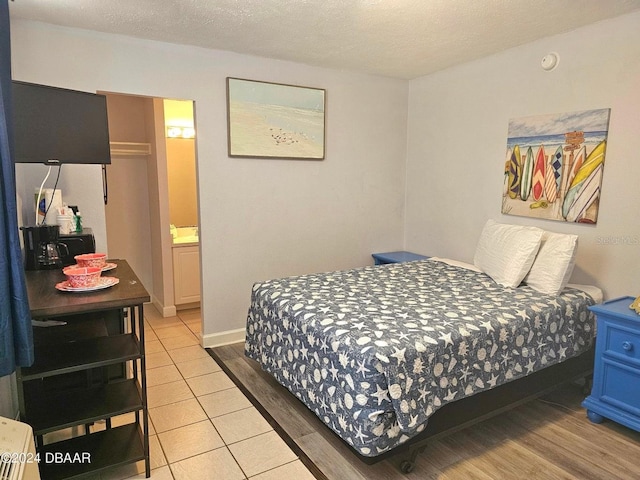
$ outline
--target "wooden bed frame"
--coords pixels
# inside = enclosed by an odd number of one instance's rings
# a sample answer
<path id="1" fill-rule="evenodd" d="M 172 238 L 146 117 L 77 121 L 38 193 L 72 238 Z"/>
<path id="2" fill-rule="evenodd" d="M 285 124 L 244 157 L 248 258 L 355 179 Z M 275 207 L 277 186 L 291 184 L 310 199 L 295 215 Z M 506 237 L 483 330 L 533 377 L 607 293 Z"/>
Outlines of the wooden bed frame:
<path id="1" fill-rule="evenodd" d="M 427 443 L 490 418 L 549 392 L 568 382 L 585 379 L 585 390 L 590 383 L 588 380 L 593 372 L 594 350 L 593 345 L 589 350 L 580 355 L 500 386 L 448 404 L 436 411 L 429 419 L 426 429 L 406 443 L 375 457 L 365 457 L 356 452 L 348 443 L 341 439 L 342 443 L 347 446 L 349 451 L 364 463 L 371 465 L 396 455 L 403 455 L 399 469 L 404 473 L 412 473 L 418 455 L 426 449 Z M 252 393 L 250 386 L 244 384 L 226 363 L 233 355 L 229 355 L 229 347 L 220 347 L 212 349 L 207 349 L 210 354 L 219 364 L 224 371 L 263 414 L 267 413 Z M 254 369 L 270 377 L 269 373 L 263 372 L 257 362 L 249 359 L 244 360 L 255 364 Z M 340 438 L 324 424 L 322 425 L 336 438 Z M 290 395 L 302 404 L 294 395 Z"/>

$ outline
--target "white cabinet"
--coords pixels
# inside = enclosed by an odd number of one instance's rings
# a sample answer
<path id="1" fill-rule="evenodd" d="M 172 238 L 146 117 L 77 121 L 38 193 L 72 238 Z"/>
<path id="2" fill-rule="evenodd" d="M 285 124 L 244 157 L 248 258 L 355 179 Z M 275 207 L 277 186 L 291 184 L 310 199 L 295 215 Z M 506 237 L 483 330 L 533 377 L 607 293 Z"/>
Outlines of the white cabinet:
<path id="1" fill-rule="evenodd" d="M 193 245 L 189 246 L 173 246 L 174 296 L 174 302 L 176 306 L 182 305 L 190 303 L 200 302 L 200 270 L 199 245 Z"/>

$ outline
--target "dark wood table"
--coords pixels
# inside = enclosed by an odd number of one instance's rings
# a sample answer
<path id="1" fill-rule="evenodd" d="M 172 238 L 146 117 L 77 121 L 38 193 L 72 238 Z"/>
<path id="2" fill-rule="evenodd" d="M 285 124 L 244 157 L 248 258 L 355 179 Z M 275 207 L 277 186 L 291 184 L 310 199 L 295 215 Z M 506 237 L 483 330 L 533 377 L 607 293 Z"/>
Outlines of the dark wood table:
<path id="1" fill-rule="evenodd" d="M 142 304 L 150 301 L 150 296 L 126 260 L 108 260 L 118 266 L 114 269 L 104 272 L 103 276 L 115 277 L 119 279 L 119 283 L 111 287 L 90 292 L 65 292 L 55 289 L 55 284 L 67 280 L 61 269 L 49 270 L 26 271 L 25 275 L 30 309 L 32 317 L 39 318 L 123 307 Z"/>

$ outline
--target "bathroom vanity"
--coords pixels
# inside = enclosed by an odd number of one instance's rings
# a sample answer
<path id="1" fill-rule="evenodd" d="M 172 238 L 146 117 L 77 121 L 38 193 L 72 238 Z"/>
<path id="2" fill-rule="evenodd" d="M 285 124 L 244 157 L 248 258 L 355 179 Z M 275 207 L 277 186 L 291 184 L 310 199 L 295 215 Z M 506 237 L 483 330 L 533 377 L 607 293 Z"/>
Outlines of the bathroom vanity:
<path id="1" fill-rule="evenodd" d="M 174 304 L 178 307 L 200 302 L 200 263 L 199 240 L 197 227 L 179 227 L 172 232 L 173 239 L 172 246 L 174 290 Z"/>

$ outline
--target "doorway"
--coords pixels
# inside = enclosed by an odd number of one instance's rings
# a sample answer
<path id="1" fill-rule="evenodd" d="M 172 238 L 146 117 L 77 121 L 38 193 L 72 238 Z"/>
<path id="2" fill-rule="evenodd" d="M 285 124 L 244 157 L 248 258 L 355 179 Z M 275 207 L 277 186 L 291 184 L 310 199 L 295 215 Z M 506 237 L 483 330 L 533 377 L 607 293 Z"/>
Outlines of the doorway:
<path id="1" fill-rule="evenodd" d="M 165 128 L 170 230 L 172 239 L 172 252 L 174 303 L 177 310 L 200 307 L 200 258 L 197 189 L 195 133 L 193 101 L 163 99 Z"/>
<path id="2" fill-rule="evenodd" d="M 200 277 L 199 242 L 194 115 L 194 102 L 190 100 L 175 100 L 116 93 L 102 92 L 107 97 L 112 163 L 106 167 L 107 200 L 105 207 L 108 252 L 111 258 L 126 258 L 150 294 L 152 302 L 163 317 L 174 316 L 178 306 L 199 306 Z M 173 267 L 174 239 L 184 235 L 186 225 L 196 234 L 183 242 L 178 248 L 189 247 L 198 254 L 188 258 L 191 263 L 186 280 L 190 281 L 188 302 L 182 297 L 176 302 L 174 274 L 182 271 Z M 188 133 L 178 138 L 174 136 L 177 127 Z M 172 211 L 181 213 L 172 217 Z M 198 296 L 193 295 L 196 285 Z"/>

